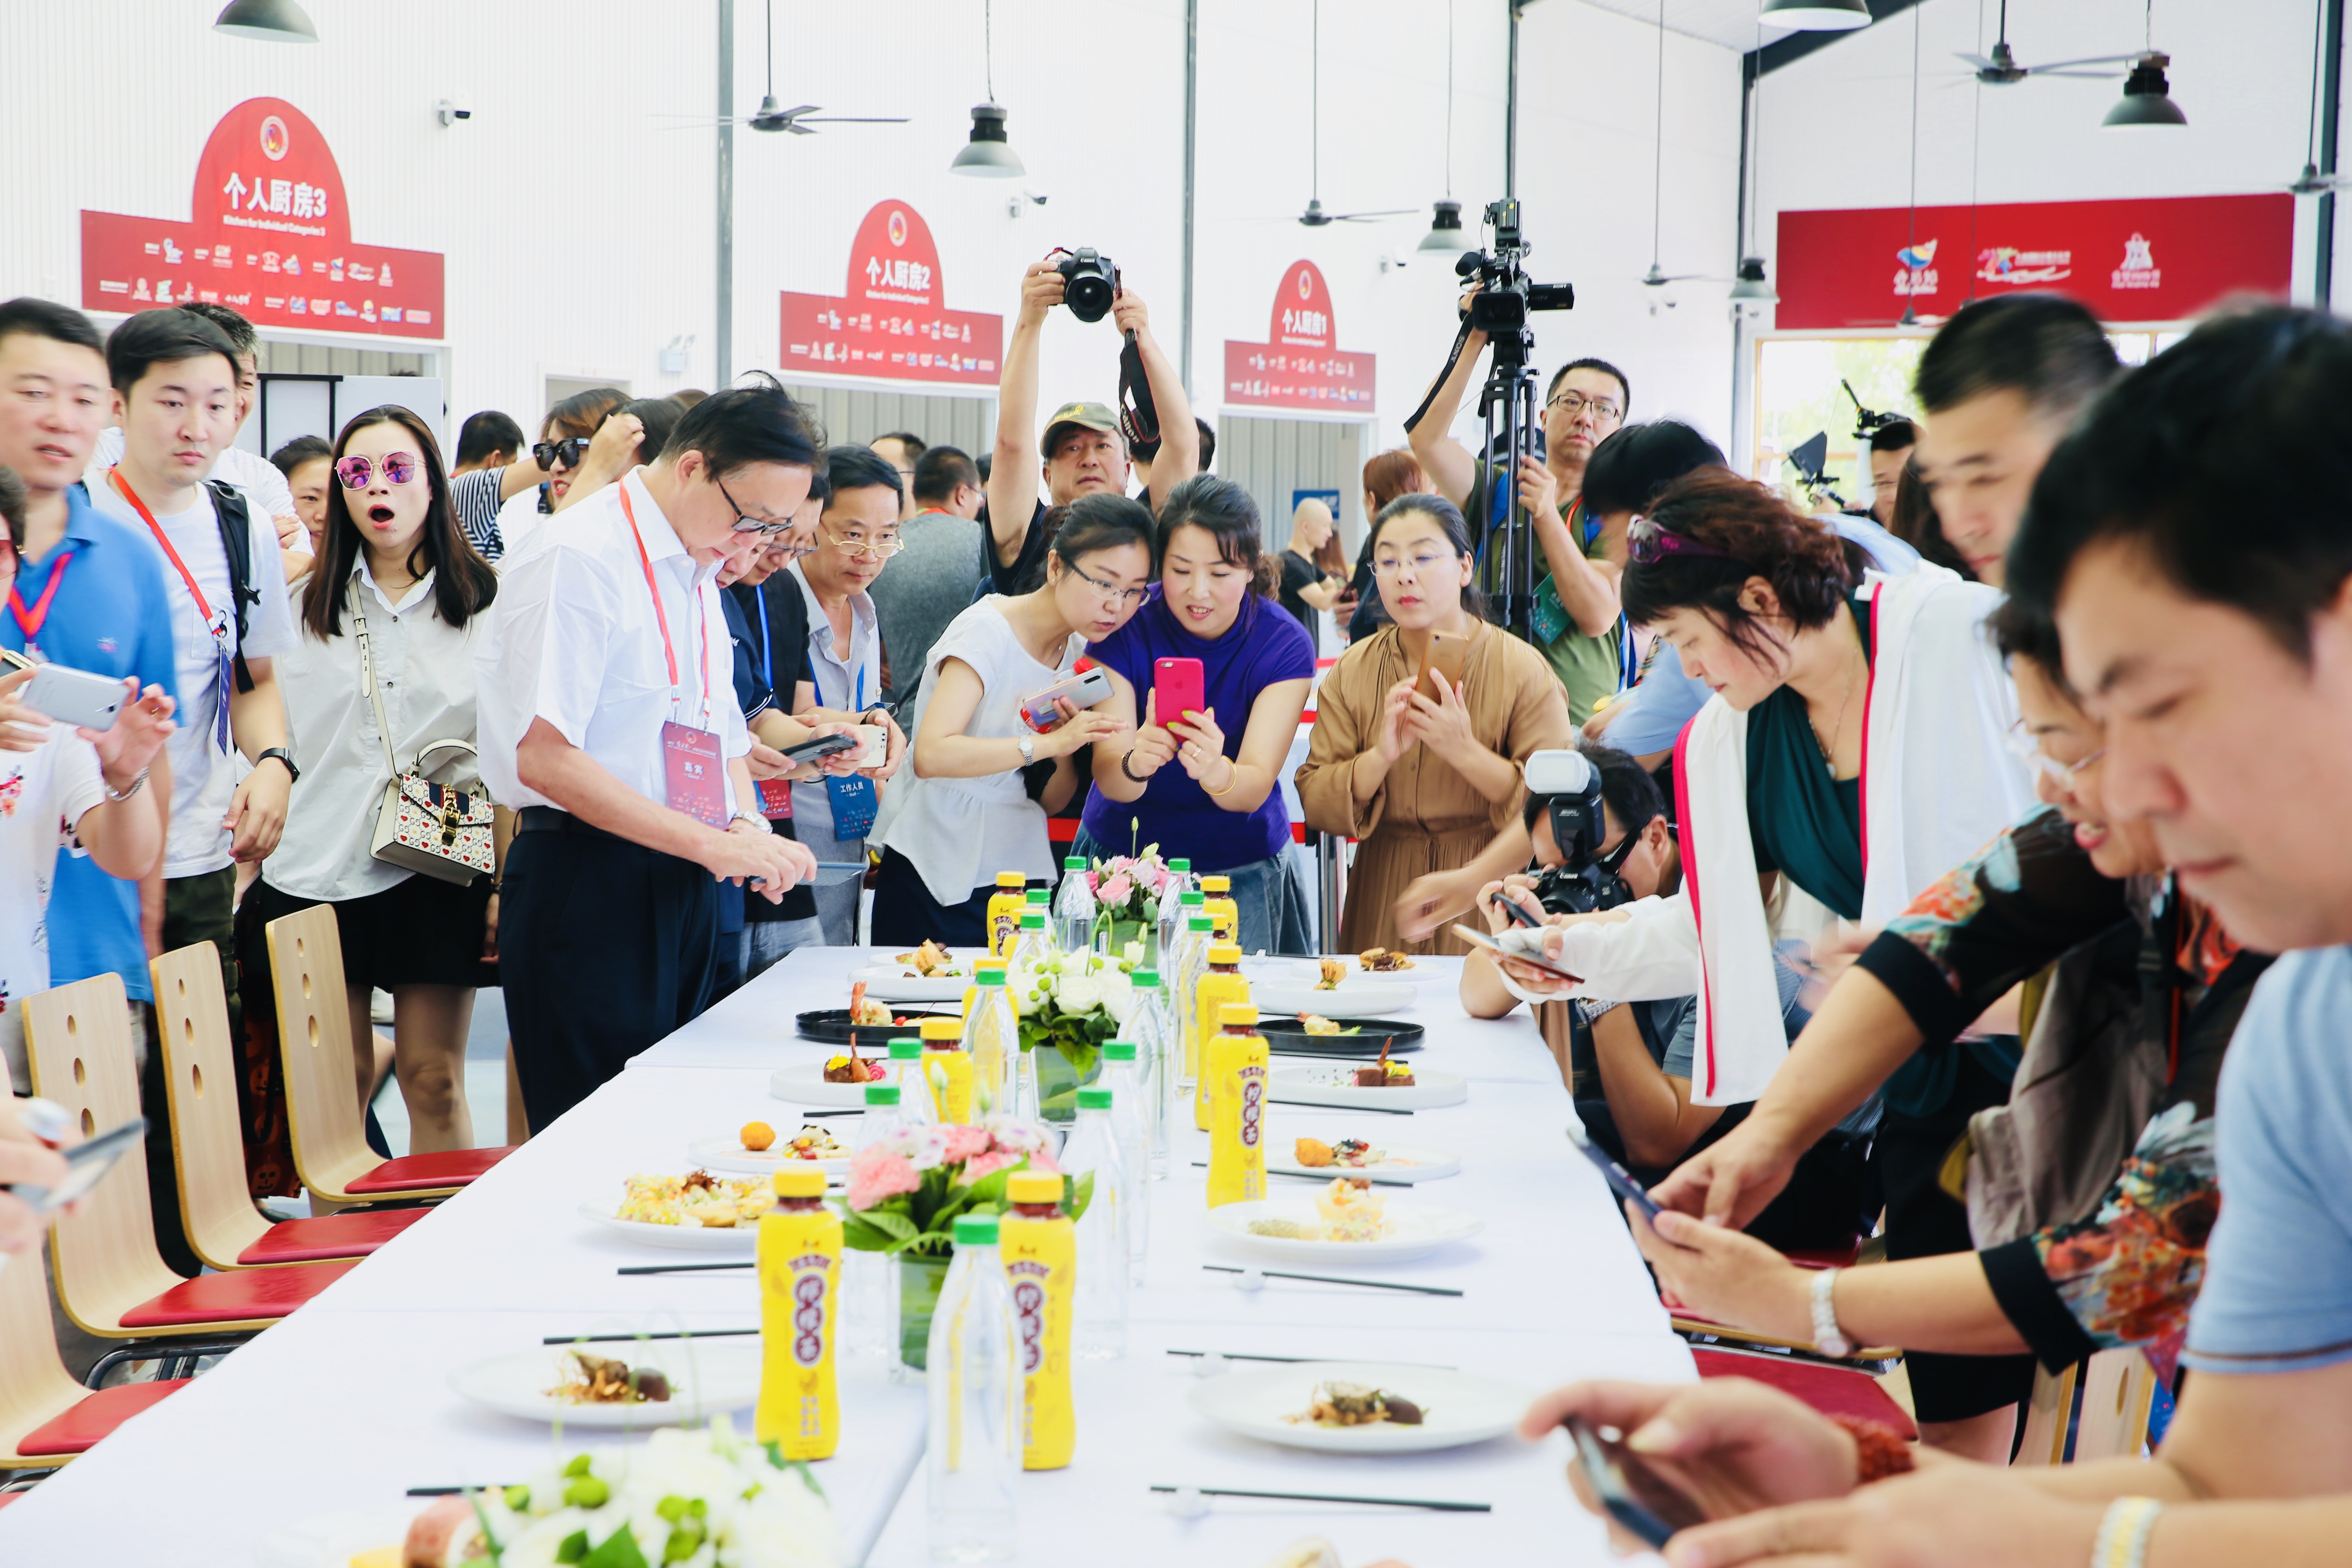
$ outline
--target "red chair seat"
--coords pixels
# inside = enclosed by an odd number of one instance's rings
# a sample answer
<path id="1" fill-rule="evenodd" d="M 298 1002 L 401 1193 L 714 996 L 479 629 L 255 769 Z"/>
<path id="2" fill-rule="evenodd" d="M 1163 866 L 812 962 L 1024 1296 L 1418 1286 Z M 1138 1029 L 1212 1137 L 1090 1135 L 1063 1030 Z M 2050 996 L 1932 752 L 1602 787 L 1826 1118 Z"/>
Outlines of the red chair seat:
<path id="1" fill-rule="evenodd" d="M 1823 1415 L 1852 1416 L 1885 1425 L 1906 1440 L 1915 1440 L 1918 1433 L 1913 1421 L 1874 1378 L 1861 1371 L 1824 1365 L 1785 1356 L 1745 1353 L 1694 1347 L 1693 1355 L 1701 1378 L 1741 1376 L 1769 1384 L 1796 1398 Z"/>
<path id="2" fill-rule="evenodd" d="M 244 1321 L 281 1319 L 325 1289 L 357 1265 L 355 1261 L 243 1270 L 206 1275 L 183 1282 L 125 1313 L 121 1321 L 123 1328 L 185 1328 Z"/>
<path id="3" fill-rule="evenodd" d="M 1788 1260 L 1798 1267 L 1815 1269 L 1849 1268 L 1854 1266 L 1863 1244 L 1863 1238 L 1856 1237 L 1842 1248 L 1789 1250 L 1785 1255 Z"/>
<path id="4" fill-rule="evenodd" d="M 428 1207 L 339 1215 L 279 1222 L 237 1256 L 236 1263 L 248 1267 L 363 1258 L 432 1212 Z"/>
<path id="5" fill-rule="evenodd" d="M 416 1154 L 385 1161 L 349 1184 L 345 1190 L 352 1194 L 383 1194 L 466 1186 L 513 1151 L 511 1146 Z"/>
<path id="6" fill-rule="evenodd" d="M 5 1508 L 11 1505 L 19 1500 L 27 1494 L 22 1490 L 8 1492 L 0 1492 L 0 1508 Z"/>
<path id="7" fill-rule="evenodd" d="M 72 1456 L 86 1452 L 127 1420 L 185 1386 L 193 1379 L 173 1379 L 128 1384 L 89 1394 L 61 1415 L 26 1435 L 18 1444 L 18 1453 L 27 1457 Z M 12 1501 L 13 1494 L 0 1494 Z"/>

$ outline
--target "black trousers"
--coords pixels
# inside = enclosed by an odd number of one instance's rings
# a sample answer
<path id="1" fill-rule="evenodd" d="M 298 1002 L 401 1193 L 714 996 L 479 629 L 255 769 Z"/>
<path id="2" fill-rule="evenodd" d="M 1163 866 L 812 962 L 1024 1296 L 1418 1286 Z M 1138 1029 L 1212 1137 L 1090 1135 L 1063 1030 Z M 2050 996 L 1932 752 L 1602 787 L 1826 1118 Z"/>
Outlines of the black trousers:
<path id="1" fill-rule="evenodd" d="M 510 1035 L 530 1128 L 540 1131 L 624 1068 L 630 1058 L 696 1017 L 707 1006 L 715 979 L 719 883 L 703 867 L 614 837 L 548 808 L 530 808 L 509 853 L 501 886 L 499 950 Z"/>
<path id="2" fill-rule="evenodd" d="M 946 907 L 937 903 L 912 861 L 894 848 L 885 848 L 876 879 L 871 935 L 875 947 L 895 950 L 916 947 L 928 939 L 947 946 L 988 946 L 986 907 L 996 889 L 992 886 L 978 888 L 961 903 Z"/>

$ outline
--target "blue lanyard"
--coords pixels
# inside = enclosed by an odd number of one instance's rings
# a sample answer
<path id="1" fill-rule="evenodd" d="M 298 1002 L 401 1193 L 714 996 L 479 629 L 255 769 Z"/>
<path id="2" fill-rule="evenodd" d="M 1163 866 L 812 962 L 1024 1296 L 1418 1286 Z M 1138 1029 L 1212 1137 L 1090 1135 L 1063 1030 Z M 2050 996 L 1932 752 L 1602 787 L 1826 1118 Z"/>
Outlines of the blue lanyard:
<path id="1" fill-rule="evenodd" d="M 772 699 L 774 695 L 772 632 L 766 622 L 767 611 L 763 586 L 754 586 L 751 595 L 752 603 L 747 620 L 758 628 L 764 679 Z"/>

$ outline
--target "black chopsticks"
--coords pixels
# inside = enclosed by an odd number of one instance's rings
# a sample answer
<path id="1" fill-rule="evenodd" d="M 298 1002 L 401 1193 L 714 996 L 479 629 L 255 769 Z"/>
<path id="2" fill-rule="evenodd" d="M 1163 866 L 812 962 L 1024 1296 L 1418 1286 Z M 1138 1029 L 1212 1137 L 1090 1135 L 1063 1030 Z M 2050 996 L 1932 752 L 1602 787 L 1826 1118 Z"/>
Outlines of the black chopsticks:
<path id="1" fill-rule="evenodd" d="M 1257 1354 L 1242 1352 L 1211 1352 L 1171 1348 L 1164 1352 L 1169 1355 L 1196 1358 L 1206 1356 L 1219 1356 L 1227 1361 L 1244 1361 L 1294 1364 L 1313 1364 L 1348 1359 L 1330 1355 L 1307 1357 Z M 1447 1364 L 1397 1362 L 1387 1364 L 1420 1366 L 1434 1370 L 1454 1371 L 1458 1369 Z"/>
<path id="2" fill-rule="evenodd" d="M 1400 1115 L 1411 1115 L 1415 1113 L 1414 1109 L 1349 1104 L 1346 1105 L 1269 1096 L 1266 1103 L 1307 1107 L 1346 1113 L 1360 1110 L 1381 1114 Z"/>
<path id="3" fill-rule="evenodd" d="M 1265 1269 L 1255 1271 L 1265 1278 L 1329 1283 L 1450 1297 L 1462 1297 L 1465 1292 L 1456 1289 Z M 1202 1264 L 1203 1270 L 1239 1274 L 1249 1271 L 1241 1267 L 1210 1264 Z"/>
<path id="4" fill-rule="evenodd" d="M 1363 1176 L 1346 1168 L 1329 1167 L 1332 1176 L 1344 1177 L 1351 1181 L 1365 1181 L 1375 1186 L 1411 1187 L 1412 1183 L 1392 1179 Z M 1268 1174 L 1322 1182 L 1328 1178 L 1310 1171 L 1292 1171 L 1269 1168 Z M 1194 1168 L 1206 1168 L 1208 1162 L 1197 1161 L 1192 1163 Z"/>
<path id="5" fill-rule="evenodd" d="M 684 1272 L 745 1270 L 757 1268 L 756 1260 L 709 1263 L 649 1266 L 622 1266 L 615 1271 L 622 1276 L 662 1275 Z"/>
<path id="6" fill-rule="evenodd" d="M 675 1331 L 543 1336 L 542 1344 L 551 1346 L 597 1342 L 621 1342 L 640 1340 L 686 1340 L 698 1338 L 759 1335 L 762 1331 L 757 1328 L 741 1328 L 691 1331 Z"/>
<path id="7" fill-rule="evenodd" d="M 483 1486 L 436 1486 L 414 1487 L 406 1489 L 404 1495 L 409 1498 L 434 1498 L 462 1495 L 470 1492 L 490 1493 L 502 1492 L 508 1489 L 502 1485 Z"/>
<path id="8" fill-rule="evenodd" d="M 1458 1512 L 1492 1512 L 1491 1503 L 1433 1500 L 1418 1500 L 1391 1497 L 1358 1496 L 1201 1487 L 1191 1489 L 1201 1495 L 1406 1508 Z M 1173 1485 L 1153 1484 L 1150 1489 L 1158 1493 L 1173 1493 L 1182 1489 Z"/>

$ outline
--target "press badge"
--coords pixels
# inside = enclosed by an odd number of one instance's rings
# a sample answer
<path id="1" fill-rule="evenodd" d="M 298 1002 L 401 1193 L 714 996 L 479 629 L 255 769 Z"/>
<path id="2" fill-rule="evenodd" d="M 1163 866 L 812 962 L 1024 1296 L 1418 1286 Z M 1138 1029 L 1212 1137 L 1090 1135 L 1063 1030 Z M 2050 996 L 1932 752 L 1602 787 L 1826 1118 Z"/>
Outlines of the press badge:
<path id="1" fill-rule="evenodd" d="M 727 829 L 730 817 L 726 805 L 725 766 L 718 733 L 670 721 L 663 722 L 661 735 L 667 779 L 666 805 L 720 830 Z"/>
<path id="2" fill-rule="evenodd" d="M 772 820 L 790 820 L 793 815 L 791 780 L 782 778 L 756 780 L 756 787 L 762 815 Z"/>
<path id="3" fill-rule="evenodd" d="M 827 775 L 825 781 L 834 823 L 834 837 L 838 841 L 847 842 L 864 839 L 873 827 L 878 810 L 878 791 L 872 778 L 861 773 L 845 775 Z"/>

